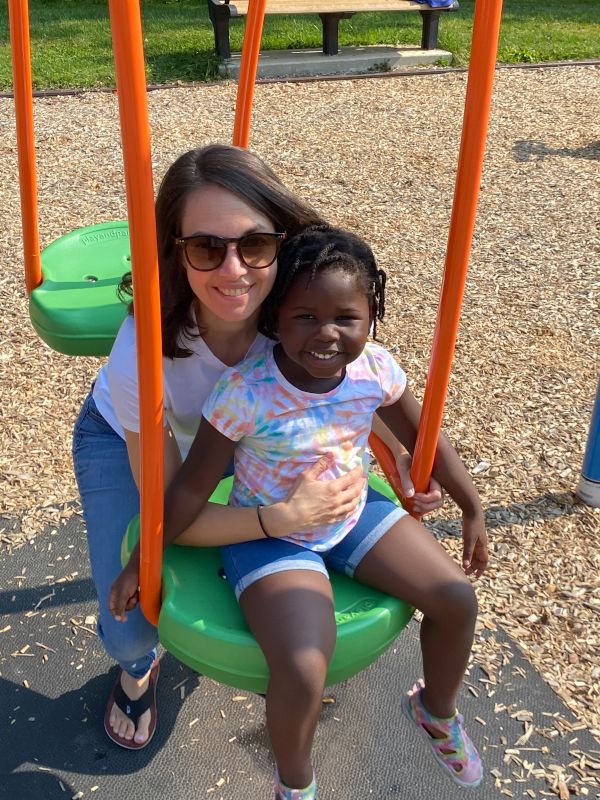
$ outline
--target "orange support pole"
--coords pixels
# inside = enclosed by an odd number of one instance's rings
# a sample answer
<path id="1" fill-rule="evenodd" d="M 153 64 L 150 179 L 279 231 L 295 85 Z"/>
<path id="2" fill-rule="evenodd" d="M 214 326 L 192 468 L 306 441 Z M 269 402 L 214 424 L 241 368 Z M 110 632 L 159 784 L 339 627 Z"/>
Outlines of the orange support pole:
<path id="1" fill-rule="evenodd" d="M 29 33 L 29 16 L 27 0 L 9 0 L 10 37 L 12 58 L 20 189 L 26 289 L 28 294 L 42 282 L 41 263 L 38 222 L 37 193 L 31 67 Z"/>
<path id="2" fill-rule="evenodd" d="M 233 145 L 247 148 L 249 143 L 251 118 L 255 84 L 263 26 L 267 0 L 251 0 L 249 4 L 241 58 L 233 136 Z"/>
<path id="3" fill-rule="evenodd" d="M 427 490 L 434 462 L 455 347 L 477 208 L 493 85 L 502 5 L 501 0 L 476 0 L 471 53 L 459 160 L 441 296 L 418 434 L 414 451 L 411 475 L 416 491 Z"/>
<path id="4" fill-rule="evenodd" d="M 131 247 L 140 405 L 141 479 L 141 512 L 140 599 L 142 610 L 150 622 L 157 625 L 161 599 L 163 501 L 164 497 L 163 449 L 162 345 L 161 336 L 159 283 L 150 138 L 147 102 L 145 68 L 139 0 L 109 0 L 122 138 Z"/>

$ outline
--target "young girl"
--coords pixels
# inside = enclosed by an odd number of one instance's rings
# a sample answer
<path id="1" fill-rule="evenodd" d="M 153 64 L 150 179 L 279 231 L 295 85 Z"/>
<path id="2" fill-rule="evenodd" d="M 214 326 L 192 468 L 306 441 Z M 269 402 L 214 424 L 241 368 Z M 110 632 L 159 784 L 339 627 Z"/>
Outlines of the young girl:
<path id="1" fill-rule="evenodd" d="M 335 644 L 336 628 L 327 568 L 341 571 L 389 594 L 403 598 L 423 612 L 421 639 L 425 681 L 411 690 L 405 699 L 405 711 L 448 775 L 462 787 L 476 787 L 482 779 L 481 762 L 456 710 L 456 699 L 469 656 L 477 610 L 476 599 L 469 580 L 422 525 L 387 499 L 368 500 L 366 486 L 354 511 L 338 521 L 282 536 L 270 526 L 261 509 L 286 497 L 299 474 L 326 454 L 331 459 L 325 477 L 342 477 L 358 466 L 367 474 L 369 459 L 367 440 L 375 410 L 407 449 L 413 449 L 421 409 L 407 388 L 404 372 L 383 348 L 367 342 L 369 331 L 384 314 L 384 278 L 368 246 L 353 234 L 319 224 L 294 237 L 282 246 L 275 285 L 265 304 L 262 327 L 278 343 L 223 374 L 204 406 L 202 421 L 187 458 L 166 495 L 165 540 L 182 543 L 205 544 L 192 523 L 219 480 L 231 457 L 235 455 L 235 478 L 230 504 L 237 507 L 254 506 L 263 537 L 223 547 L 224 568 L 250 627 L 265 654 L 271 674 L 266 700 L 267 723 L 276 762 L 275 799 L 286 800 L 317 797 L 310 753 L 328 665 Z M 463 511 L 464 573 L 480 575 L 487 565 L 487 546 L 482 507 L 470 478 L 447 439 L 440 436 L 434 474 Z M 110 608 L 118 618 L 136 601 L 137 561 L 132 559 L 113 588 Z"/>

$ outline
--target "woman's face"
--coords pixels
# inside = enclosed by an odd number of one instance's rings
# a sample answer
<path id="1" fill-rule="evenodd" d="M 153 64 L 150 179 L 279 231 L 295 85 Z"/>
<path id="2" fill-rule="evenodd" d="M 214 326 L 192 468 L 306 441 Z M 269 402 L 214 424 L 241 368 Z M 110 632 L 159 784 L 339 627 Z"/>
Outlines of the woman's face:
<path id="1" fill-rule="evenodd" d="M 200 312 L 203 325 L 210 326 L 211 318 L 232 323 L 246 321 L 258 316 L 259 308 L 273 286 L 277 269 L 277 261 L 264 269 L 253 269 L 245 265 L 240 259 L 233 243 L 229 243 L 224 261 L 218 268 L 211 271 L 198 271 L 189 266 L 182 250 L 181 255 L 191 289 L 200 303 Z M 181 222 L 181 237 L 197 234 L 205 234 L 226 238 L 233 237 L 237 238 L 253 232 L 275 232 L 272 222 L 260 212 L 233 193 L 217 185 L 207 185 L 196 190 L 188 197 Z"/>

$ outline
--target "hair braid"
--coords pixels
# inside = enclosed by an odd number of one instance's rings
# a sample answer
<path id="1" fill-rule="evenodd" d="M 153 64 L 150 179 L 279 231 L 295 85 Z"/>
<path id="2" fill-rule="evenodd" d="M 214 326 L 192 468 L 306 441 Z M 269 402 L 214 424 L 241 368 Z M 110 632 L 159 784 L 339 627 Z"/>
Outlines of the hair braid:
<path id="1" fill-rule="evenodd" d="M 376 338 L 377 321 L 383 319 L 385 311 L 385 295 L 386 275 L 384 271 L 378 268 L 371 248 L 361 239 L 353 233 L 325 224 L 317 224 L 309 227 L 284 242 L 278 257 L 278 270 L 274 286 L 263 306 L 260 327 L 261 331 L 272 338 L 276 336 L 278 310 L 293 283 L 302 275 L 307 273 L 307 287 L 311 283 L 318 271 L 334 267 L 356 276 L 362 290 L 368 296 L 373 329 L 373 338 Z"/>

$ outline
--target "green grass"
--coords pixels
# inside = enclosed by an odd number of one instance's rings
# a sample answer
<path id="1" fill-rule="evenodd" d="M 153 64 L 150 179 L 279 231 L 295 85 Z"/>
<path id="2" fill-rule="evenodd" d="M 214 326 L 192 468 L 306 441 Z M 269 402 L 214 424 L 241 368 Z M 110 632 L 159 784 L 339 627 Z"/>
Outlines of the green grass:
<path id="1" fill-rule="evenodd" d="M 115 85 L 107 0 L 30 0 L 32 67 L 35 89 L 86 88 Z M 505 0 L 498 60 L 509 63 L 591 59 L 600 57 L 600 2 L 596 0 Z M 148 82 L 155 83 L 211 80 L 217 75 L 217 60 L 213 51 L 213 35 L 205 0 L 142 0 L 142 7 Z M 340 23 L 340 45 L 394 44 L 417 45 L 420 41 L 421 22 L 419 13 L 360 13 Z M 263 38 L 263 49 L 321 47 L 321 23 L 317 16 L 267 16 Z M 440 24 L 440 46 L 452 52 L 455 64 L 468 64 L 474 0 L 461 0 L 460 11 L 443 15 Z M 7 11 L 7 3 L 0 5 L 0 90 L 10 90 L 12 83 Z M 241 48 L 244 23 L 235 20 L 231 25 L 231 45 L 234 50 Z"/>

